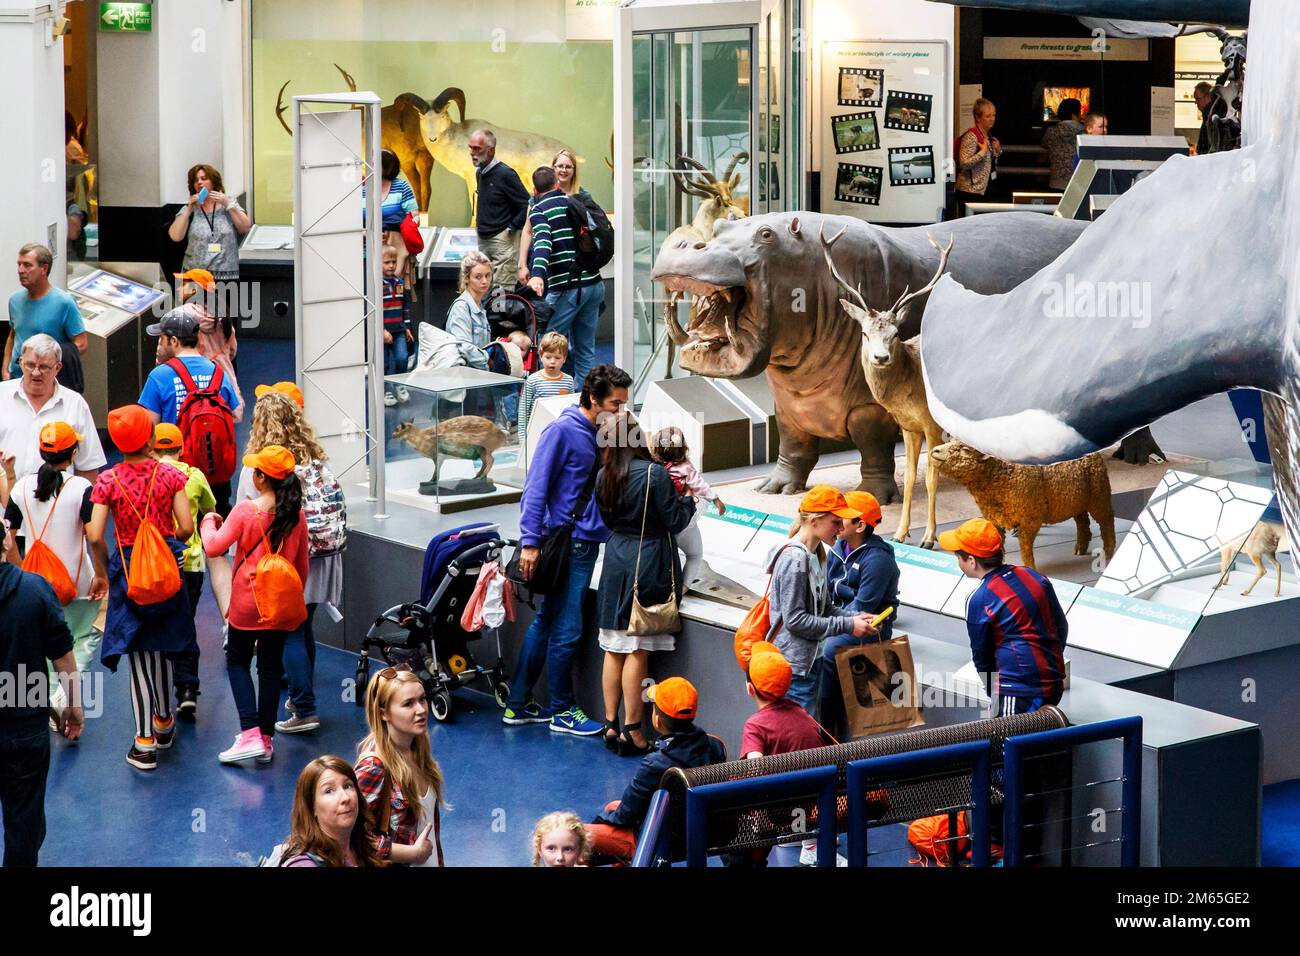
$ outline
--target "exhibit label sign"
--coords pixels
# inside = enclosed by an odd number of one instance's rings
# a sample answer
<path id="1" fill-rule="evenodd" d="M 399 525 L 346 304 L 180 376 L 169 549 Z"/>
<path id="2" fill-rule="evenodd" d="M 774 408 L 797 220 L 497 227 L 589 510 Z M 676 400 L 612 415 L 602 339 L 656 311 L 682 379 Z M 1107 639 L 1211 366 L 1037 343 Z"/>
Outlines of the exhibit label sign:
<path id="1" fill-rule="evenodd" d="M 100 2 L 99 28 L 100 32 L 152 32 L 152 4 L 148 2 Z"/>
<path id="2" fill-rule="evenodd" d="M 612 41 L 616 11 L 623 0 L 566 0 L 565 7 L 566 40 L 585 40 Z"/>
<path id="3" fill-rule="evenodd" d="M 1149 59 L 1149 45 L 1147 39 L 1128 39 L 1099 37 L 1071 38 L 986 37 L 984 41 L 984 59 L 1079 60 L 1144 61 Z"/>

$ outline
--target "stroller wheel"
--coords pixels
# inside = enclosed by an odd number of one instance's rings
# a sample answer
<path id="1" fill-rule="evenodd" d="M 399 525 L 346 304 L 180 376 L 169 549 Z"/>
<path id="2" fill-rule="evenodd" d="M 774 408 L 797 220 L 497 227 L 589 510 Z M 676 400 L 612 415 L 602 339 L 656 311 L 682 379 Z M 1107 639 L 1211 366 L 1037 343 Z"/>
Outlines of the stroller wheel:
<path id="1" fill-rule="evenodd" d="M 510 690 L 508 682 L 503 678 L 497 680 L 494 686 L 494 694 L 496 702 L 499 708 L 505 709 L 509 700 Z"/>
<path id="2" fill-rule="evenodd" d="M 356 706 L 363 706 L 365 699 L 365 691 L 368 680 L 369 666 L 369 662 L 368 657 L 363 654 L 358 661 L 355 674 L 355 685 L 354 702 Z"/>
<path id="3" fill-rule="evenodd" d="M 430 700 L 430 708 L 435 719 L 441 722 L 447 720 L 450 715 L 451 709 L 451 700 L 449 692 L 445 690 L 439 690 L 434 694 Z"/>

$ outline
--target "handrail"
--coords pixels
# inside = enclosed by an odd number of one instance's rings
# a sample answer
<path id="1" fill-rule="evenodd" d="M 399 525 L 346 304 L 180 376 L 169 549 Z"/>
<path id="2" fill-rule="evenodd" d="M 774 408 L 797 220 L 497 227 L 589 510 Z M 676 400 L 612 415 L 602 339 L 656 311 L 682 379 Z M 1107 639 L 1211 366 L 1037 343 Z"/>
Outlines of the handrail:
<path id="1" fill-rule="evenodd" d="M 988 867 L 990 858 L 990 796 L 992 749 L 990 741 L 984 740 L 943 746 L 930 749 L 864 759 L 851 762 L 845 767 L 848 799 L 847 827 L 848 843 L 848 866 L 853 867 L 866 867 L 868 857 L 868 823 L 866 811 L 868 783 L 874 781 L 927 772 L 950 767 L 954 764 L 969 763 L 972 769 L 971 786 L 971 813 L 969 833 L 972 844 L 972 866 Z"/>
<path id="2" fill-rule="evenodd" d="M 1004 745 L 1004 819 L 1003 850 L 1005 866 L 1020 866 L 1023 859 L 1022 833 L 1024 790 L 1024 764 L 1028 758 L 1064 748 L 1119 738 L 1123 740 L 1123 763 L 1120 805 L 1122 809 L 1121 834 L 1121 867 L 1138 867 L 1140 863 L 1142 721 L 1141 717 L 1133 716 L 1045 731 L 1007 738 Z"/>
<path id="3" fill-rule="evenodd" d="M 636 847 L 631 866 L 642 868 L 656 866 L 661 859 L 667 859 L 667 855 L 659 852 L 660 846 L 667 837 L 666 828 L 670 805 L 670 792 L 661 788 L 653 794 L 647 813 L 637 840 Z"/>
<path id="4" fill-rule="evenodd" d="M 691 788 L 685 793 L 686 827 L 686 860 L 689 867 L 706 867 L 708 851 L 706 827 L 707 811 L 722 808 L 746 809 L 754 800 L 804 795 L 818 793 L 817 866 L 836 866 L 836 798 L 837 766 L 829 765 L 766 776 L 728 781 Z"/>

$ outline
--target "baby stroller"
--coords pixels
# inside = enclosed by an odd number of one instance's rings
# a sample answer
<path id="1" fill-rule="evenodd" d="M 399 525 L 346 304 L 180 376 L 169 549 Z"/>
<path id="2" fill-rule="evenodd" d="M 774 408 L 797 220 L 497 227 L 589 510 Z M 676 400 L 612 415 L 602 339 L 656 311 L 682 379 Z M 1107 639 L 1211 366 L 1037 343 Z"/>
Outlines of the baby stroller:
<path id="1" fill-rule="evenodd" d="M 392 607 L 378 616 L 364 637 L 356 666 L 357 704 L 362 706 L 370 665 L 369 652 L 372 648 L 390 667 L 407 663 L 423 682 L 433 718 L 444 722 L 451 713 L 451 690 L 485 678 L 493 691 L 498 706 L 504 708 L 509 696 L 498 630 L 495 662 L 486 669 L 475 661 L 468 644 L 481 638 L 481 632 L 468 633 L 461 628 L 460 619 L 475 587 L 482 565 L 500 558 L 503 547 L 517 545 L 500 537 L 496 523 L 477 523 L 440 533 L 430 540 L 425 555 L 421 600 Z"/>

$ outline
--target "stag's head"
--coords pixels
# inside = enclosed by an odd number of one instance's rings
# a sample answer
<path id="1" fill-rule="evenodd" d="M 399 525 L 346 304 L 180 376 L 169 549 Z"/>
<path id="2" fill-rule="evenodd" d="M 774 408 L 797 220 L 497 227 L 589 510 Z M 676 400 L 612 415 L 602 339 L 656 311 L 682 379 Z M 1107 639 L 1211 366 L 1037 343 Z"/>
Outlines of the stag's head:
<path id="1" fill-rule="evenodd" d="M 413 421 L 400 421 L 392 433 L 392 438 L 399 440 L 410 441 L 414 440 L 419 437 L 419 429 L 416 428 Z"/>
<path id="2" fill-rule="evenodd" d="M 900 326 L 904 323 L 911 303 L 930 292 L 944 272 L 952 246 L 951 235 L 947 246 L 942 248 L 930 237 L 930 242 L 941 253 L 938 267 L 933 277 L 925 286 L 913 293 L 906 289 L 890 308 L 884 310 L 874 309 L 866 303 L 860 288 L 850 285 L 837 270 L 832 255 L 832 246 L 845 232 L 846 227 L 829 240 L 824 235 L 820 235 L 826 262 L 837 283 L 850 296 L 839 300 L 846 313 L 860 326 L 863 335 L 862 352 L 864 368 L 888 368 L 898 354 Z"/>

